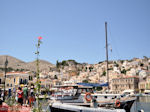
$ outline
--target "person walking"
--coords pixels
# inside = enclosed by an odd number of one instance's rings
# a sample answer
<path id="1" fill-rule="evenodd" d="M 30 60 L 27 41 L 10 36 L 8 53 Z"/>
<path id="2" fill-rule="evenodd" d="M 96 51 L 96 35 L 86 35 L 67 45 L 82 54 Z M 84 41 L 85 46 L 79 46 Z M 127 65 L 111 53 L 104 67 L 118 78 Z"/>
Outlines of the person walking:
<path id="1" fill-rule="evenodd" d="M 23 94 L 24 104 L 27 104 L 28 98 L 28 91 L 27 84 L 23 89 Z"/>
<path id="2" fill-rule="evenodd" d="M 30 91 L 29 102 L 30 107 L 32 107 L 34 104 L 35 99 L 34 90 L 34 85 L 31 85 Z"/>
<path id="3" fill-rule="evenodd" d="M 22 107 L 23 103 L 23 92 L 21 87 L 17 88 L 19 89 L 18 92 L 18 103 L 21 104 Z"/>

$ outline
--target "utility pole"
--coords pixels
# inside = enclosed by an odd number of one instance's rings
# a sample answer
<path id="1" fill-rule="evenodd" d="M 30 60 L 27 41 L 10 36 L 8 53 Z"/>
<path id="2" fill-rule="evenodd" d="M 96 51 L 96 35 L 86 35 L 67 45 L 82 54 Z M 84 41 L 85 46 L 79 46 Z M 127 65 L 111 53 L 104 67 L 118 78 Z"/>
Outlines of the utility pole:
<path id="1" fill-rule="evenodd" d="M 4 79 L 4 86 L 3 97 L 3 101 L 5 101 L 5 87 L 6 77 L 7 69 L 8 61 L 6 56 L 5 65 L 5 69 L 4 76 L 5 74 Z"/>
<path id="2" fill-rule="evenodd" d="M 108 65 L 108 48 L 107 35 L 107 22 L 105 22 L 105 29 L 106 41 L 106 65 L 107 63 L 106 67 L 107 79 L 108 87 L 108 91 L 109 89 L 109 78 Z"/>

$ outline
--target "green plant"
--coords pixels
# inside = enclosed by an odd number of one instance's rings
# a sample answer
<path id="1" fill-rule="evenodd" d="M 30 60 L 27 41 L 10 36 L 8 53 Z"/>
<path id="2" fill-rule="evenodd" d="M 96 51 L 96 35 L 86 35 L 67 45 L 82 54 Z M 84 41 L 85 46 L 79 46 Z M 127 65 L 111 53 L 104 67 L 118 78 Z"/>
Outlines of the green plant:
<path id="1" fill-rule="evenodd" d="M 108 70 L 113 70 L 113 68 L 108 68 Z"/>
<path id="2" fill-rule="evenodd" d="M 126 70 L 124 68 L 121 72 L 122 74 L 126 74 Z"/>
<path id="3" fill-rule="evenodd" d="M 120 60 L 121 64 L 123 64 L 124 60 Z"/>
<path id="4" fill-rule="evenodd" d="M 9 97 L 5 100 L 5 103 L 9 105 L 10 110 L 13 112 L 18 112 L 18 111 L 20 107 L 16 105 L 18 104 L 15 99 L 15 98 L 14 94 L 13 96 Z M 17 108 L 16 109 L 16 107 L 17 107 Z"/>
<path id="5" fill-rule="evenodd" d="M 102 76 L 106 76 L 106 71 L 103 71 Z"/>
<path id="6" fill-rule="evenodd" d="M 100 62 L 97 63 L 99 64 L 104 63 L 102 61 Z"/>
<path id="7" fill-rule="evenodd" d="M 144 59 L 148 60 L 148 57 L 147 56 L 143 56 Z"/>
<path id="8" fill-rule="evenodd" d="M 89 67 L 90 73 L 93 69 L 93 67 Z"/>
<path id="9" fill-rule="evenodd" d="M 68 61 L 63 60 L 61 64 L 61 65 L 65 66 L 69 66 L 67 62 Z"/>
<path id="10" fill-rule="evenodd" d="M 102 89 L 102 87 L 96 87 L 97 92 L 98 91 L 101 91 Z"/>
<path id="11" fill-rule="evenodd" d="M 9 67 L 7 68 L 7 72 L 10 72 L 14 70 L 13 68 Z M 5 71 L 5 68 L 0 67 L 0 70 Z"/>
<path id="12" fill-rule="evenodd" d="M 58 60 L 56 62 L 56 67 L 59 68 L 60 66 L 60 64 Z"/>
<path id="13" fill-rule="evenodd" d="M 73 62 L 76 66 L 78 63 L 74 60 L 70 60 L 72 59 L 68 60 L 68 62 Z"/>
<path id="14" fill-rule="evenodd" d="M 54 79 L 58 79 L 57 74 L 56 76 L 55 74 Z"/>
<path id="15" fill-rule="evenodd" d="M 39 68 L 39 55 L 40 51 L 39 53 L 40 44 L 43 43 L 41 41 L 42 37 L 38 37 L 38 44 L 36 45 L 37 49 L 36 53 L 35 54 L 37 55 L 36 64 L 37 69 L 36 72 L 36 80 L 37 78 L 36 83 L 36 88 L 35 89 L 37 98 L 36 96 L 37 106 L 37 108 L 34 108 L 33 111 L 37 112 L 41 112 L 42 110 L 42 108 L 40 104 L 39 99 L 40 92 L 41 84 L 39 76 L 40 71 Z"/>
<path id="16" fill-rule="evenodd" d="M 119 65 L 115 60 L 114 65 L 114 66 L 119 67 Z"/>
<path id="17" fill-rule="evenodd" d="M 81 82 L 85 83 L 88 83 L 88 80 L 84 80 Z"/>

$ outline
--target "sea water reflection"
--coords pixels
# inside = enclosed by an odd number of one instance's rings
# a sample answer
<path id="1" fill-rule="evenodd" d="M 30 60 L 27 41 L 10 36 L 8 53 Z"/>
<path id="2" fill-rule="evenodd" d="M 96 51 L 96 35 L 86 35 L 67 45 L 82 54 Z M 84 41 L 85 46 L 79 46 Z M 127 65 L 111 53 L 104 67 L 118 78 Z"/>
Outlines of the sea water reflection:
<path id="1" fill-rule="evenodd" d="M 141 96 L 143 97 L 139 97 L 138 96 L 137 101 L 136 100 L 131 109 L 131 112 L 137 112 L 142 109 L 143 110 L 145 111 L 143 112 L 150 112 L 150 96 Z"/>

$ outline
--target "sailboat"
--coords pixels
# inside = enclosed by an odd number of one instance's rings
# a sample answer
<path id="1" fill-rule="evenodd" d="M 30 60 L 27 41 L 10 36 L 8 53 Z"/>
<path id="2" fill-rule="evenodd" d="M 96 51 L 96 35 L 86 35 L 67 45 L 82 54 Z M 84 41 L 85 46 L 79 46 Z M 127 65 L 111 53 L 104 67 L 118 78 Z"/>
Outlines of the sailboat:
<path id="1" fill-rule="evenodd" d="M 106 70 L 107 82 L 102 84 L 98 84 L 98 83 L 95 84 L 91 83 L 93 84 L 89 83 L 79 83 L 77 84 L 86 86 L 99 87 L 103 87 L 103 86 L 107 87 L 107 91 L 104 93 L 100 93 L 96 92 L 90 95 L 93 96 L 91 97 L 97 96 L 97 100 L 99 104 L 100 105 L 104 106 L 109 105 L 114 105 L 115 108 L 125 109 L 128 112 L 130 112 L 130 110 L 132 106 L 132 105 L 136 99 L 136 97 L 128 97 L 124 95 L 120 94 L 112 94 L 110 91 L 109 75 L 108 64 L 108 46 L 107 31 L 107 22 L 105 22 L 105 38 L 106 42 L 105 40 L 106 48 L 105 46 L 106 50 Z M 83 94 L 81 95 L 85 97 L 86 94 Z M 118 103 L 119 105 L 116 104 Z"/>
<path id="2" fill-rule="evenodd" d="M 50 103 L 50 106 L 51 112 L 76 112 L 80 111 L 85 112 L 126 112 L 130 112 L 130 109 L 135 100 L 135 98 L 129 98 L 122 96 L 119 94 L 109 94 L 111 93 L 103 94 L 87 92 L 85 93 L 80 92 L 83 90 L 79 90 L 80 88 L 77 86 L 71 86 L 75 89 L 77 89 L 76 92 L 69 96 L 68 97 L 70 98 L 67 99 L 66 95 L 61 95 L 61 99 L 60 97 L 53 98 L 56 100 Z M 107 22 L 105 22 L 106 41 L 106 60 L 107 64 L 106 68 L 107 72 L 107 83 L 105 84 L 96 84 L 86 83 L 86 84 L 81 83 L 77 83 L 78 85 L 82 85 L 86 88 L 83 89 L 89 89 L 89 86 L 107 86 L 108 91 L 110 88 L 109 82 L 108 65 L 108 52 L 107 35 Z M 57 88 L 60 88 L 65 87 L 67 86 L 61 86 Z M 91 107 L 91 102 L 92 102 L 94 106 Z M 77 95 L 79 96 L 74 96 L 77 98 L 73 98 L 75 97 L 72 95 Z M 64 91 L 65 90 L 60 91 L 63 93 Z M 72 96 L 72 99 L 69 99 L 71 98 L 70 96 Z M 84 86 L 88 86 L 87 88 Z M 81 99 L 82 97 L 82 101 Z M 67 87 L 68 88 L 68 85 Z"/>

